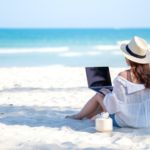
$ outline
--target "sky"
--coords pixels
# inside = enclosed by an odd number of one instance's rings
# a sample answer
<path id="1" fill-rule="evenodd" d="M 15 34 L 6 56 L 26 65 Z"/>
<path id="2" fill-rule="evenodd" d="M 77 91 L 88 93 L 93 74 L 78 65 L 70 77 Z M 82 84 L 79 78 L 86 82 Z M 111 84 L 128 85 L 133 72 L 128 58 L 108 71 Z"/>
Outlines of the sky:
<path id="1" fill-rule="evenodd" d="M 150 0 L 0 0 L 0 28 L 146 28 L 150 28 L 150 12 L 149 14 L 150 6 Z"/>

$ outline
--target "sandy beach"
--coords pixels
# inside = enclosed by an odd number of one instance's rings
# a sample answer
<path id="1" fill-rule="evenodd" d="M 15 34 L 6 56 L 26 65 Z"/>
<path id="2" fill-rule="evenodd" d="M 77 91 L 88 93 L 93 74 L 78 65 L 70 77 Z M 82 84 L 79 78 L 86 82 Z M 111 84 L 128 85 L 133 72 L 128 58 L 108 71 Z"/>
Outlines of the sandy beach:
<path id="1" fill-rule="evenodd" d="M 77 120 L 65 119 L 65 116 L 69 114 L 73 114 L 79 111 L 82 107 L 95 93 L 95 92 L 87 88 L 87 82 L 84 68 L 79 67 L 48 66 L 50 67 L 34 67 L 26 68 L 28 67 L 12 68 L 0 68 L 0 144 L 0 150 L 72 150 L 82 149 L 87 150 L 97 149 L 108 150 L 139 150 L 143 149 L 147 150 L 150 149 L 150 132 L 149 128 L 145 129 L 114 128 L 113 132 L 105 133 L 96 132 L 94 121 L 85 119 L 80 121 Z M 116 76 L 121 69 L 110 68 L 112 80 Z"/>

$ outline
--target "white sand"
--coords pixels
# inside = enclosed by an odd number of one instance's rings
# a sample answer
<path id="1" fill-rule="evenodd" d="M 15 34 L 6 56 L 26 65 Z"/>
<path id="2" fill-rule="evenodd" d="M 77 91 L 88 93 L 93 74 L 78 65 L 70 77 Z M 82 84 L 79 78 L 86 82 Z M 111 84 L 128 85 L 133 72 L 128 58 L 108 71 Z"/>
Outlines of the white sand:
<path id="1" fill-rule="evenodd" d="M 126 150 L 130 149 L 134 150 L 143 149 L 150 149 L 150 129 L 131 129 L 125 128 L 119 129 L 115 128 L 112 133 L 104 133 L 96 132 L 93 121 L 89 120 L 84 120 L 80 121 L 68 119 L 63 119 L 66 115 L 75 113 L 80 110 L 90 97 L 96 93 L 87 88 L 86 76 L 85 75 L 84 68 L 71 68 L 58 66 L 54 67 L 32 68 L 0 68 L 0 139 L 0 150 L 48 150 L 69 149 L 67 150 L 84 149 L 88 150 L 97 149 L 111 150 L 122 149 Z M 119 69 L 111 69 L 112 79 L 119 71 Z"/>

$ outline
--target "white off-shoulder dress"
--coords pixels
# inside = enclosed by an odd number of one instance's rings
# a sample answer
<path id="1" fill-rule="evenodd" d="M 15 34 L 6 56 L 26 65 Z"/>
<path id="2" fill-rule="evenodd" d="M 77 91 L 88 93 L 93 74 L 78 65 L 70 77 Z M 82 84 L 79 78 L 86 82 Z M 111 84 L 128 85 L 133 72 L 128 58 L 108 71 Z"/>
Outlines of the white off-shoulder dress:
<path id="1" fill-rule="evenodd" d="M 136 84 L 131 82 L 120 76 L 117 76 L 114 80 L 114 88 L 112 92 L 107 94 L 105 97 L 103 102 L 105 107 L 109 114 L 115 114 L 115 119 L 117 123 L 120 127 L 130 127 L 139 128 L 146 127 L 150 127 L 150 89 L 144 88 L 146 87 L 142 84 Z"/>

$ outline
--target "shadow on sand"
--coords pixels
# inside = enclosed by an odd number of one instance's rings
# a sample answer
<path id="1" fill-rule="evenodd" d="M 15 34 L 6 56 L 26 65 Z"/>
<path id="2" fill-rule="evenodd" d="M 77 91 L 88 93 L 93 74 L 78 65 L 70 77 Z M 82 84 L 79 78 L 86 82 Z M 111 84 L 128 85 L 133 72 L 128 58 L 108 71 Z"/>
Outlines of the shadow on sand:
<path id="1" fill-rule="evenodd" d="M 82 120 L 80 120 L 66 119 L 65 116 L 77 113 L 77 111 L 79 110 L 68 107 L 49 107 L 29 106 L 15 106 L 11 104 L 9 105 L 0 105 L 0 123 L 2 123 L 8 125 L 24 125 L 32 127 L 41 127 L 41 126 L 53 128 L 70 128 L 70 129 L 83 132 L 94 133 L 96 132 L 95 128 L 95 124 L 94 121 L 88 119 Z M 122 133 L 123 135 L 128 134 L 132 134 L 142 136 L 140 135 L 146 136 L 146 135 L 150 136 L 150 132 L 149 128 L 142 129 L 124 128 L 115 128 L 113 131 L 113 133 L 118 132 Z"/>
<path id="2" fill-rule="evenodd" d="M 0 93 L 9 92 L 29 92 L 36 91 L 40 91 L 44 92 L 42 91 L 46 92 L 49 91 L 53 92 L 57 91 L 55 92 L 62 91 L 78 91 L 79 89 L 82 90 L 86 90 L 89 88 L 85 87 L 70 87 L 66 88 L 68 87 L 64 88 L 47 88 L 33 87 L 20 87 L 20 85 L 15 85 L 19 87 L 7 88 L 5 88 L 1 90 L 0 89 Z"/>
<path id="3" fill-rule="evenodd" d="M 91 132 L 95 132 L 94 125 L 94 121 L 88 120 L 80 120 L 66 119 L 65 116 L 68 115 L 72 114 L 77 113 L 77 109 L 73 109 L 68 107 L 59 108 L 61 107 L 49 107 L 29 106 L 15 106 L 11 104 L 9 105 L 0 105 L 0 123 L 3 123 L 9 125 L 26 125 L 32 127 L 38 127 L 43 126 L 53 128 L 59 128 L 66 127 L 70 128 L 74 130 Z"/>

